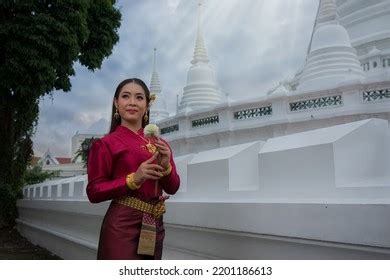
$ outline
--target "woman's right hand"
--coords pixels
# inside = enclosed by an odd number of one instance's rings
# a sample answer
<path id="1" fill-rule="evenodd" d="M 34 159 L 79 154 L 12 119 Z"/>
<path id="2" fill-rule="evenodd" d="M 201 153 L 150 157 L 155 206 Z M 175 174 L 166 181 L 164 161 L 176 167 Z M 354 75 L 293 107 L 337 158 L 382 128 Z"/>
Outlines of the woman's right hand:
<path id="1" fill-rule="evenodd" d="M 158 153 L 157 151 L 151 158 L 145 161 L 141 164 L 137 170 L 134 175 L 134 180 L 135 184 L 139 185 L 139 186 L 145 182 L 145 180 L 149 179 L 156 180 L 160 179 L 163 175 L 162 172 L 164 169 L 163 167 L 155 163 L 152 163 L 157 159 Z"/>

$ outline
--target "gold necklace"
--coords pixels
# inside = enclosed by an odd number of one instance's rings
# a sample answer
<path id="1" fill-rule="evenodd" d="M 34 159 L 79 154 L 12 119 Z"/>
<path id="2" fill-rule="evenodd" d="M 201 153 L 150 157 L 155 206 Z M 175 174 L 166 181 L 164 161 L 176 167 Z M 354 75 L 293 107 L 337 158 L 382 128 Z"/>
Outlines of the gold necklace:
<path id="1" fill-rule="evenodd" d="M 146 139 L 140 135 L 138 134 L 136 134 L 138 137 L 145 141 L 146 145 L 140 147 L 145 147 L 149 153 L 153 154 L 156 153 L 157 149 L 157 148 L 154 144 L 150 143 L 150 139 Z"/>
<path id="2" fill-rule="evenodd" d="M 147 149 L 149 153 L 153 154 L 156 153 L 157 149 L 157 148 L 154 144 L 148 143 L 146 145 L 146 149 Z"/>
<path id="3" fill-rule="evenodd" d="M 127 129 L 128 130 L 137 137 L 142 140 L 147 144 L 145 145 L 141 145 L 141 148 L 145 148 L 148 152 L 152 154 L 156 153 L 157 149 L 157 148 L 154 144 L 150 143 L 150 139 L 146 139 L 142 136 L 137 133 L 139 132 L 136 132 L 130 129 L 125 127 L 126 126 L 122 126 L 122 127 Z"/>

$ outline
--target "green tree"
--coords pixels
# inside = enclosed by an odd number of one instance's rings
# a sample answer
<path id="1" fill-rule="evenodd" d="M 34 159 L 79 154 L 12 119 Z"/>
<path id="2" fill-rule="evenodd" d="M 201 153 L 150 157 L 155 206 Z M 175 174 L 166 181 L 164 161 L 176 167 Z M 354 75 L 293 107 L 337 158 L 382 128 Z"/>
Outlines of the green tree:
<path id="1" fill-rule="evenodd" d="M 121 15 L 113 0 L 2 0 L 0 5 L 0 121 L 2 128 L 0 132 L 0 202 L 2 209 L 0 215 L 0 226 L 5 223 L 12 224 L 17 214 L 15 203 L 23 181 L 22 176 L 33 153 L 31 138 L 34 132 L 38 120 L 39 110 L 38 106 L 40 97 L 51 93 L 55 90 L 71 91 L 70 76 L 75 75 L 74 63 L 78 62 L 92 71 L 101 67 L 102 61 L 111 54 L 113 47 L 119 39 L 117 32 L 120 25 Z"/>
<path id="2" fill-rule="evenodd" d="M 88 157 L 89 151 L 92 145 L 98 138 L 97 138 L 91 137 L 93 138 L 88 138 L 84 139 L 76 153 L 76 155 L 73 161 L 75 162 L 77 159 L 77 158 L 81 157 L 82 162 L 84 163 L 84 167 L 87 167 L 88 161 Z"/>
<path id="3" fill-rule="evenodd" d="M 26 170 L 23 177 L 23 185 L 29 185 L 36 184 L 46 181 L 44 180 L 52 179 L 58 177 L 59 177 L 61 171 L 60 170 L 54 171 L 46 171 L 42 170 L 42 164 L 38 164 L 31 166 L 26 169 Z"/>

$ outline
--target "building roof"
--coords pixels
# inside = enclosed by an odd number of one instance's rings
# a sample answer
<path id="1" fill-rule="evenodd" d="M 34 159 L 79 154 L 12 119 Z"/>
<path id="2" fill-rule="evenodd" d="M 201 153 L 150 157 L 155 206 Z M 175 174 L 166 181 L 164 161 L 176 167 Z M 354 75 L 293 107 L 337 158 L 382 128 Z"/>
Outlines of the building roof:
<path id="1" fill-rule="evenodd" d="M 56 157 L 57 161 L 61 164 L 68 164 L 72 163 L 71 158 L 61 157 Z"/>
<path id="2" fill-rule="evenodd" d="M 60 164 L 68 164 L 72 163 L 72 162 L 71 158 L 63 157 L 55 157 L 55 158 L 58 162 Z M 42 158 L 42 157 L 33 156 L 31 160 L 31 164 L 34 165 L 38 163 Z"/>

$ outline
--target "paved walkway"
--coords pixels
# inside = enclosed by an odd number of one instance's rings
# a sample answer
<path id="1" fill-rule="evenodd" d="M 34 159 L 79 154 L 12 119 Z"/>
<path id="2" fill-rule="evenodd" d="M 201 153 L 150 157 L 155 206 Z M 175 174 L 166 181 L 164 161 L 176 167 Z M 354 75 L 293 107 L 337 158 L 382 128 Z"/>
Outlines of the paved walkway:
<path id="1" fill-rule="evenodd" d="M 40 247 L 32 244 L 26 239 L 20 235 L 16 229 L 4 228 L 0 228 L 0 260 L 59 260 L 59 257 Z"/>

